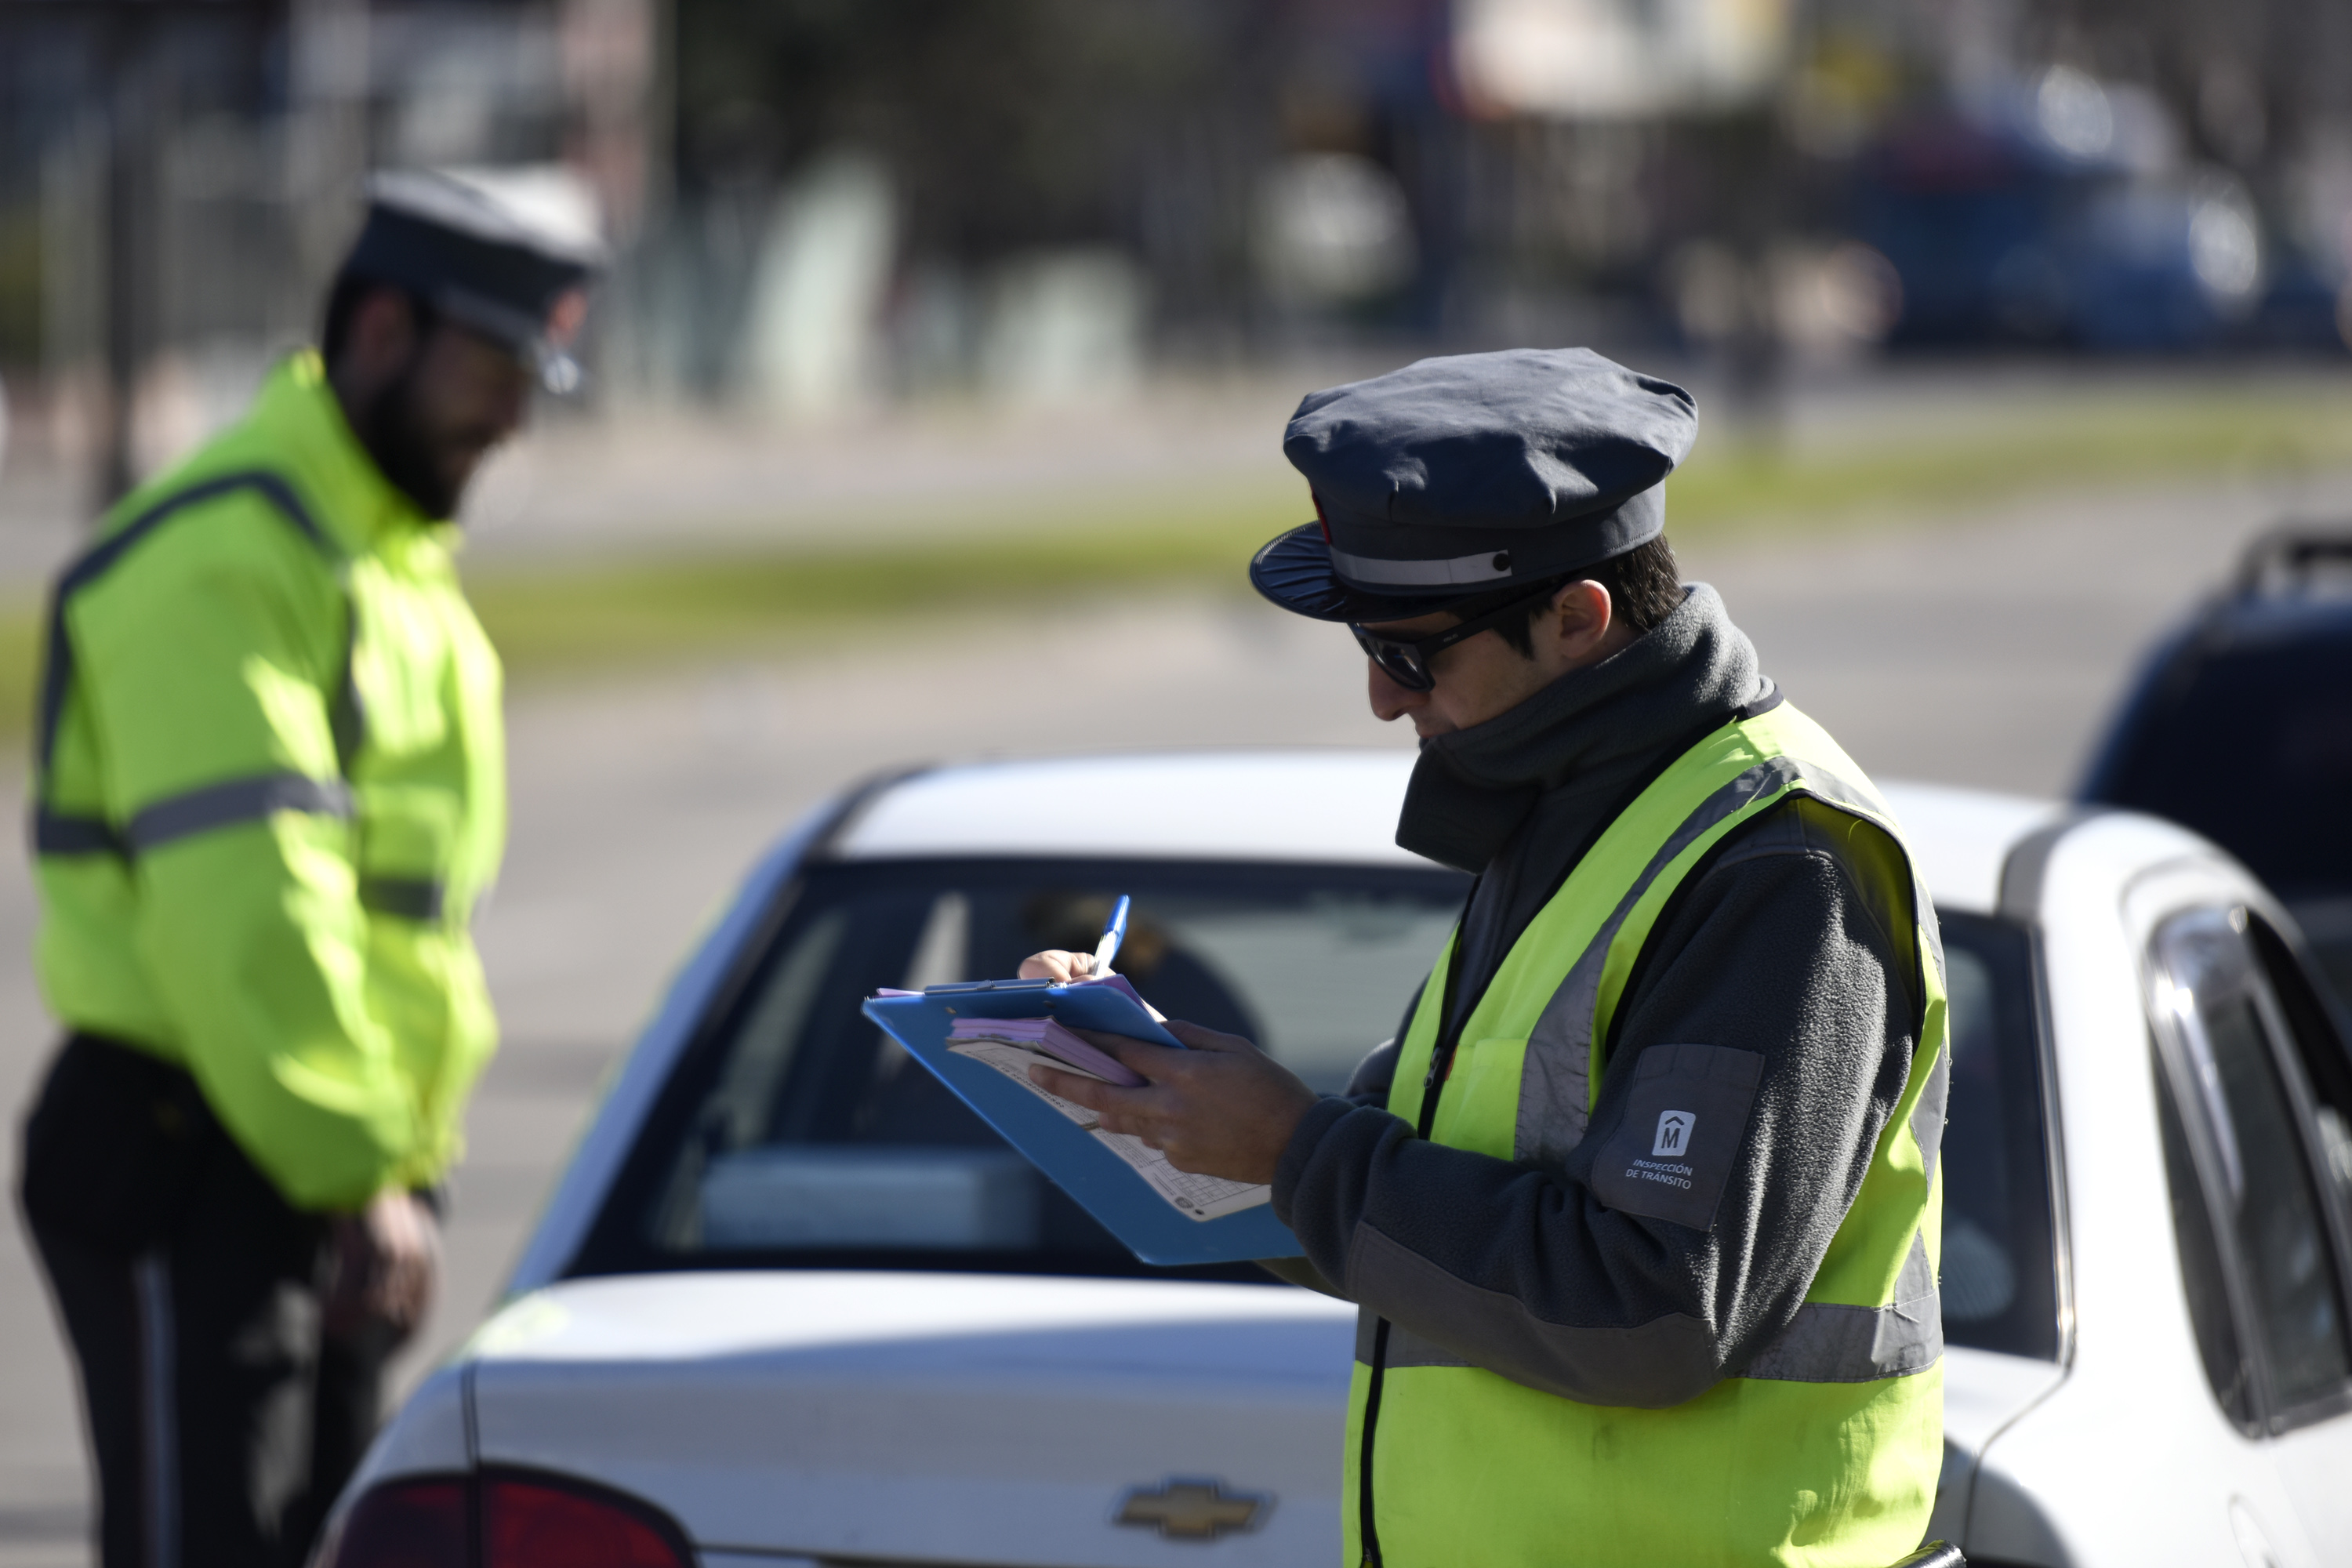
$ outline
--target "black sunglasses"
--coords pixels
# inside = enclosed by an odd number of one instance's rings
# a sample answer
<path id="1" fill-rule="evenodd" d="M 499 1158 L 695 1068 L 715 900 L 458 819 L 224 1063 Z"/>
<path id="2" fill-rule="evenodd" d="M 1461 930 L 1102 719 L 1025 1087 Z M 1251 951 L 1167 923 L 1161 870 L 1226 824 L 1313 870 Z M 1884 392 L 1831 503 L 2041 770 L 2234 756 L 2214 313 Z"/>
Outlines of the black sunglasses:
<path id="1" fill-rule="evenodd" d="M 1521 612 L 1532 602 L 1557 593 L 1560 584 L 1554 581 L 1453 626 L 1408 639 L 1377 635 L 1360 624 L 1349 623 L 1349 629 L 1367 656 L 1397 684 L 1412 691 L 1423 692 L 1433 689 L 1435 682 L 1428 664 L 1434 655 Z"/>

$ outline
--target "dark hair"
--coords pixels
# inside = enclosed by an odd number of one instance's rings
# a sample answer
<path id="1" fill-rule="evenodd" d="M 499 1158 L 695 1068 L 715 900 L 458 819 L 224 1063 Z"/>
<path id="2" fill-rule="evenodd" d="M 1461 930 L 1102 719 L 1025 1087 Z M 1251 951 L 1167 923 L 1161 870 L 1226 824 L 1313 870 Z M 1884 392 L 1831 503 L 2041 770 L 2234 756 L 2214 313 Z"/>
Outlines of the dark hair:
<path id="1" fill-rule="evenodd" d="M 1585 568 L 1558 576 L 1535 587 L 1519 585 L 1447 606 L 1465 620 L 1523 595 L 1528 596 L 1525 615 L 1507 618 L 1493 629 L 1524 658 L 1534 658 L 1532 626 L 1559 588 L 1571 582 L 1593 580 L 1609 591 L 1613 616 L 1640 636 L 1658 626 L 1682 601 L 1684 595 L 1675 554 L 1663 534 L 1633 549 Z"/>
<path id="2" fill-rule="evenodd" d="M 333 366 L 347 344 L 353 318 L 365 300 L 374 293 L 388 289 L 400 294 L 408 301 L 419 337 L 430 331 L 436 315 L 426 301 L 408 289 L 346 269 L 338 273 L 331 288 L 324 312 L 320 347 L 323 362 Z"/>

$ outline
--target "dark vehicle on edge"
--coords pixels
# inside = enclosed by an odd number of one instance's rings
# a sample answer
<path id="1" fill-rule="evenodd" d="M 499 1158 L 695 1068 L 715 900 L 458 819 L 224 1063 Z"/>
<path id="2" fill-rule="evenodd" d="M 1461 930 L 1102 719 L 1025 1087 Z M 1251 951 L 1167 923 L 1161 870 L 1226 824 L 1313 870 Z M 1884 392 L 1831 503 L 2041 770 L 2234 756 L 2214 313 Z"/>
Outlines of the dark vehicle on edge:
<path id="1" fill-rule="evenodd" d="M 2118 806 L 2170 818 L 2222 847 L 2252 869 L 2292 911 L 2340 997 L 2352 996 L 2352 526 L 2328 533 L 2290 525 L 2252 542 L 2231 587 L 2211 598 L 2156 647 L 2097 752 L 2079 795 L 2085 804 Z"/>

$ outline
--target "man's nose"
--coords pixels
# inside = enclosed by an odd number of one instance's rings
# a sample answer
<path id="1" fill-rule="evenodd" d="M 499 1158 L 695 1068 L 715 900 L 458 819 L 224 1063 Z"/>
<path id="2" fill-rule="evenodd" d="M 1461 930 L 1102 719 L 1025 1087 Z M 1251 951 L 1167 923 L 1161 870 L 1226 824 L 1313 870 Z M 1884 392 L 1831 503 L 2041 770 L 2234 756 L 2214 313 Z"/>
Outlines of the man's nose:
<path id="1" fill-rule="evenodd" d="M 1372 712 L 1381 722 L 1391 721 L 1426 704 L 1428 693 L 1408 689 L 1393 679 L 1374 660 L 1367 659 L 1369 680 L 1368 699 Z"/>

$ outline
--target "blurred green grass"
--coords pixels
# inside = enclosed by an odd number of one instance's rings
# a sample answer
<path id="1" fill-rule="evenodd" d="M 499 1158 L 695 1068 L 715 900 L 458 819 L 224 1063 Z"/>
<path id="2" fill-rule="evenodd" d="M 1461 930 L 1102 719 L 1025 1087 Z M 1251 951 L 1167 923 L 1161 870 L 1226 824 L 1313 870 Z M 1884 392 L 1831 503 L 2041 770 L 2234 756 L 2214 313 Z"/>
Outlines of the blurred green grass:
<path id="1" fill-rule="evenodd" d="M 1853 523 L 1888 514 L 1964 516 L 1966 508 L 2044 490 L 2119 488 L 2179 479 L 2285 479 L 2352 464 L 2352 385 L 2315 380 L 2288 386 L 2201 392 L 2156 388 L 2141 393 L 2094 392 L 2072 399 L 2042 394 L 1936 416 L 1913 416 L 1876 433 L 1858 432 L 1812 451 L 1789 457 L 1755 443 L 1702 444 L 1668 485 L 1670 531 L 1691 537 L 1745 524 Z"/>
<path id="2" fill-rule="evenodd" d="M 1070 500 L 954 532 L 899 533 L 887 541 L 517 573 L 512 567 L 473 574 L 468 584 L 488 629 L 518 677 L 757 647 L 784 650 L 858 626 L 1044 606 L 1082 593 L 1246 592 L 1244 563 L 1257 545 L 1312 515 L 1296 481 L 1261 491 L 1213 494 L 1189 508 L 1170 498 L 1087 502 Z M 1864 526 L 1890 518 L 1965 516 L 1969 509 L 2033 492 L 2183 480 L 2285 476 L 2352 466 L 2352 390 L 2106 393 L 2070 402 L 2045 396 L 1969 412 L 1937 427 L 1904 426 L 1793 454 L 1717 437 L 1668 482 L 1669 531 L 1685 541 Z"/>
<path id="3" fill-rule="evenodd" d="M 864 542 L 808 544 L 826 531 L 796 522 L 793 542 L 766 548 L 544 564 L 488 563 L 468 568 L 468 590 L 517 681 L 752 652 L 780 654 L 862 630 L 899 636 L 927 621 L 962 623 L 996 610 L 1034 611 L 1084 594 L 1245 593 L 1244 562 L 1258 544 L 1310 515 L 1301 489 L 1288 482 L 1257 490 L 1211 489 L 1191 503 L 1175 495 L 1109 500 L 1061 495 L 1023 510 L 998 510 L 961 525 L 895 530 Z M 2352 466 L 2352 393 L 2312 379 L 2273 388 L 2166 389 L 1976 401 L 1963 413 L 1889 420 L 1882 435 L 1860 429 L 1794 452 L 1714 437 L 1668 485 L 1669 530 L 1686 542 L 1858 527 L 1897 517 L 1965 517 L 1971 509 L 2040 491 L 2238 478 L 2278 478 Z M 30 700 L 38 612 L 22 605 L 0 608 L 0 735 L 22 735 Z M 852 540 L 870 520 L 845 514 L 831 537 Z"/>

